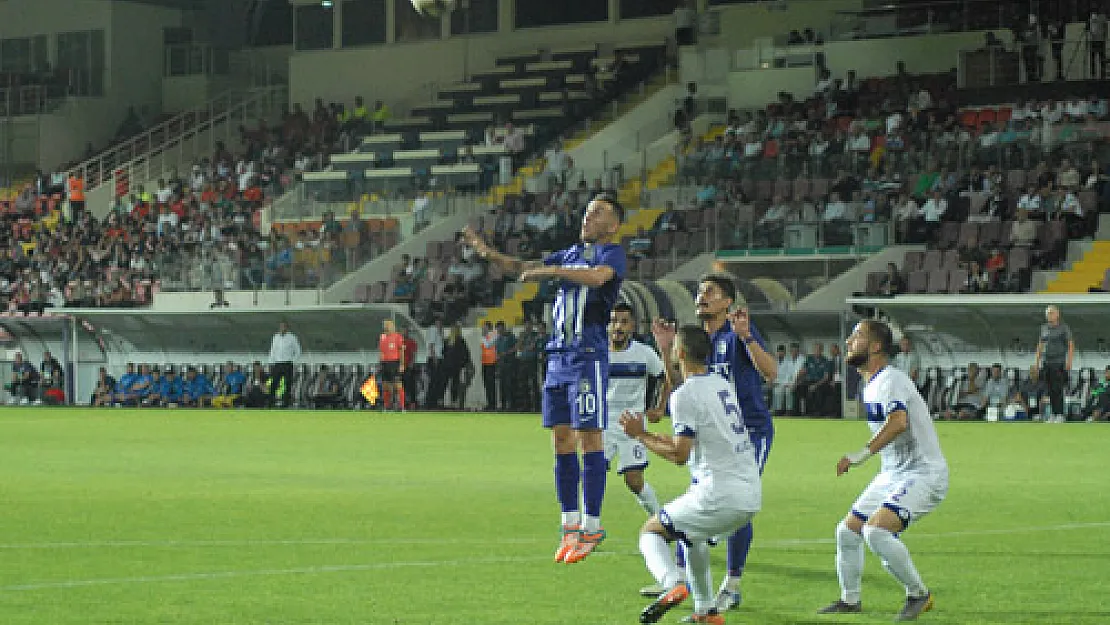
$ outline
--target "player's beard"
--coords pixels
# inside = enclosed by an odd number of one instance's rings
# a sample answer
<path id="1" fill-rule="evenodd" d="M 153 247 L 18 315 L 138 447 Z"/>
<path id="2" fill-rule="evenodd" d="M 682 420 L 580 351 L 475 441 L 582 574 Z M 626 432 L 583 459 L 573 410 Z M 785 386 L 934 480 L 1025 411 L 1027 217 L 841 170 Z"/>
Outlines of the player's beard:
<path id="1" fill-rule="evenodd" d="M 612 341 L 612 348 L 618 351 L 622 351 L 627 349 L 630 341 L 628 336 L 625 336 L 621 338 L 614 337 Z"/>
<path id="2" fill-rule="evenodd" d="M 845 363 L 850 366 L 858 368 L 866 364 L 870 355 L 865 352 L 856 352 L 848 351 L 845 356 Z"/>

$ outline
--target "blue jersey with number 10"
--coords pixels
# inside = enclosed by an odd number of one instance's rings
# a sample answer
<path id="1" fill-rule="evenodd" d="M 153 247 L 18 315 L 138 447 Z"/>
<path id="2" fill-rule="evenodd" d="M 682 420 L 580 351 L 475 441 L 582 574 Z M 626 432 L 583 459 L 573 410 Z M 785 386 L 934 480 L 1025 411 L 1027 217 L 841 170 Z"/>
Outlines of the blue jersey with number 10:
<path id="1" fill-rule="evenodd" d="M 546 348 L 550 352 L 607 353 L 608 346 L 607 327 L 611 310 L 618 298 L 621 283 L 626 271 L 626 261 L 624 249 L 618 244 L 579 244 L 553 253 L 544 259 L 544 265 L 566 268 L 590 268 L 609 265 L 614 271 L 614 277 L 603 285 L 595 288 L 564 280 L 559 282 L 553 308 L 552 331 Z"/>
<path id="2" fill-rule="evenodd" d="M 762 377 L 746 348 L 733 330 L 730 320 L 710 336 L 713 347 L 712 353 L 707 360 L 710 370 L 722 376 L 733 384 L 745 424 L 753 435 L 768 436 L 773 430 L 772 419 L 763 396 Z M 767 349 L 764 340 L 754 324 L 750 327 L 752 337 L 762 348 Z"/>

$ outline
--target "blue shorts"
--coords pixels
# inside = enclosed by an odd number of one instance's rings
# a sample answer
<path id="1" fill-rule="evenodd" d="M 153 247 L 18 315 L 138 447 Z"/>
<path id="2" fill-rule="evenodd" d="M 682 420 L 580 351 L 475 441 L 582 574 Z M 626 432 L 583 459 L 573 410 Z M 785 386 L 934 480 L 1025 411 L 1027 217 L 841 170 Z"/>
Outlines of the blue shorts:
<path id="1" fill-rule="evenodd" d="M 548 368 L 543 391 L 542 404 L 543 426 L 548 429 L 558 425 L 568 425 L 576 430 L 605 429 L 607 425 L 607 413 L 608 365 L 607 358 L 590 358 L 571 353 L 551 354 L 548 363 Z"/>

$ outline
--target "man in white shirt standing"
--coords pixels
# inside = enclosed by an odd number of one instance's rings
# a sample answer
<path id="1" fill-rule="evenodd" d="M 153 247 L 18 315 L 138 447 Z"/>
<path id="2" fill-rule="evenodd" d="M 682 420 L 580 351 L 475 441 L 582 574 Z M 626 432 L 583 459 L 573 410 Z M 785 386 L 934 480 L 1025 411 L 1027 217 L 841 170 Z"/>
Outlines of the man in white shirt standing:
<path id="1" fill-rule="evenodd" d="M 674 436 L 666 436 L 646 431 L 642 415 L 624 412 L 619 420 L 625 434 L 666 460 L 689 467 L 693 480 L 687 492 L 664 506 L 643 525 L 639 543 L 647 567 L 665 592 L 642 611 L 638 620 L 642 623 L 657 623 L 666 612 L 682 603 L 692 593 L 694 597 L 694 613 L 686 622 L 724 625 L 724 619 L 717 609 L 711 579 L 708 540 L 718 536 L 726 536 L 749 523 L 761 507 L 761 480 L 754 447 L 746 429 L 732 383 L 716 373 L 710 373 L 706 364 L 715 347 L 704 329 L 689 324 L 678 330 L 671 350 L 683 382 L 669 398 Z M 688 589 L 668 542 L 682 541 L 686 549 Z"/>
<path id="2" fill-rule="evenodd" d="M 269 356 L 269 361 L 271 366 L 270 389 L 270 401 L 272 406 L 290 407 L 289 394 L 293 381 L 294 364 L 299 360 L 302 354 L 302 350 L 296 335 L 289 331 L 289 324 L 285 321 L 280 321 L 278 332 L 273 335 Z"/>
<path id="3" fill-rule="evenodd" d="M 804 359 L 800 354 L 800 345 L 796 342 L 790 344 L 789 356 L 784 351 L 780 353 L 779 362 L 772 392 L 772 410 L 774 415 L 779 416 L 791 413 L 794 408 L 793 401 L 794 395 L 793 391 L 796 377 Z"/>
<path id="4" fill-rule="evenodd" d="M 865 384 L 862 397 L 872 435 L 868 443 L 858 451 L 844 455 L 837 463 L 836 472 L 839 477 L 876 454 L 881 456 L 881 470 L 859 497 L 836 529 L 837 558 L 836 563 L 841 592 L 840 599 L 819 610 L 820 614 L 862 613 L 861 591 L 865 543 L 882 561 L 883 567 L 905 587 L 906 603 L 894 620 L 910 622 L 933 607 L 933 596 L 923 581 L 899 536 L 913 522 L 920 520 L 944 500 L 948 489 L 948 469 L 928 407 L 910 378 L 903 372 L 889 365 L 889 356 L 894 350 L 892 330 L 884 323 L 874 319 L 858 323 L 847 341 L 847 364 L 858 368 Z"/>

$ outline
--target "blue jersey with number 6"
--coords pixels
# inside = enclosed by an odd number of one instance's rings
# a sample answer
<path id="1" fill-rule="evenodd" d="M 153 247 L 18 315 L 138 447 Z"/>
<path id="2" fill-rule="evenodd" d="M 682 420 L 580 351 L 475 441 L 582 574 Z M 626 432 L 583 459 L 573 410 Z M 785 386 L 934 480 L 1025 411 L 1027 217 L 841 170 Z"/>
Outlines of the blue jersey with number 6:
<path id="1" fill-rule="evenodd" d="M 753 445 L 746 427 L 741 409 L 730 382 L 716 373 L 690 376 L 670 397 L 670 409 L 675 435 L 693 438 L 692 451 L 687 464 L 693 479 L 692 492 L 696 492 L 713 501 L 729 502 L 745 510 L 759 511 L 761 503 L 761 482 Z"/>

